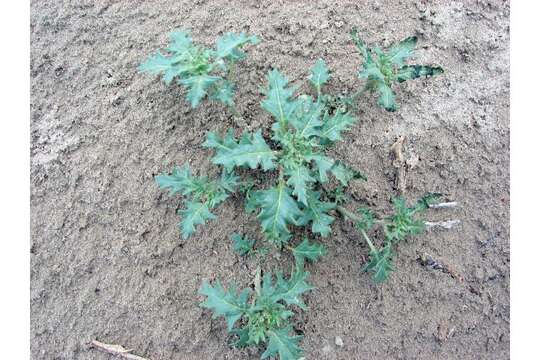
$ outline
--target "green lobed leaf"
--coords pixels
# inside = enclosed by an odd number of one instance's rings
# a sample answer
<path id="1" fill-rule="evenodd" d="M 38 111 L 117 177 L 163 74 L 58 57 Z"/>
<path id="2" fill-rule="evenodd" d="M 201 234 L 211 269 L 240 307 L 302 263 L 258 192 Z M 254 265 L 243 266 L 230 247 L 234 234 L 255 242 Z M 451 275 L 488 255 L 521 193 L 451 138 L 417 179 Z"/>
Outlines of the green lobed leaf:
<path id="1" fill-rule="evenodd" d="M 332 142 L 338 141 L 342 141 L 341 134 L 342 131 L 348 131 L 352 125 L 356 122 L 356 118 L 353 117 L 347 113 L 336 112 L 332 117 L 325 116 L 325 119 L 320 135 L 321 138 L 327 139 Z"/>
<path id="2" fill-rule="evenodd" d="M 343 186 L 347 186 L 351 180 L 357 179 L 368 180 L 365 176 L 359 172 L 346 166 L 340 161 L 336 161 L 331 169 L 332 174 L 338 179 Z"/>
<path id="3" fill-rule="evenodd" d="M 195 202 L 187 202 L 187 208 L 183 210 L 179 210 L 179 212 L 182 216 L 182 219 L 179 225 L 180 225 L 181 230 L 183 238 L 186 239 L 195 232 L 195 226 L 203 224 L 208 220 L 216 219 L 216 216 L 210 212 L 209 208 L 207 203 Z"/>
<path id="4" fill-rule="evenodd" d="M 365 59 L 369 56 L 369 52 L 366 43 L 359 37 L 357 28 L 353 27 L 350 33 L 350 35 L 353 41 L 357 47 L 360 51 L 361 54 L 364 58 Z"/>
<path id="5" fill-rule="evenodd" d="M 310 243 L 308 239 L 305 237 L 301 244 L 300 244 L 291 250 L 294 256 L 296 261 L 297 267 L 302 268 L 304 263 L 306 259 L 310 261 L 316 261 L 323 256 L 327 255 L 327 250 L 322 244 L 316 243 Z"/>
<path id="6" fill-rule="evenodd" d="M 200 305 L 201 307 L 209 309 L 213 311 L 213 317 L 224 316 L 226 320 L 228 330 L 231 331 L 235 322 L 241 318 L 248 310 L 248 305 L 247 301 L 250 294 L 250 289 L 245 289 L 238 294 L 235 285 L 231 284 L 228 291 L 226 291 L 218 280 L 213 288 L 208 282 L 204 281 L 198 293 L 207 297 Z"/>
<path id="7" fill-rule="evenodd" d="M 394 270 L 392 263 L 393 252 L 390 246 L 386 246 L 381 250 L 372 250 L 369 255 L 370 257 L 369 263 L 364 266 L 363 271 L 368 272 L 370 271 L 373 272 L 373 279 L 376 283 L 380 283 L 386 280 L 389 276 L 390 272 Z"/>
<path id="8" fill-rule="evenodd" d="M 191 193 L 195 190 L 194 185 L 193 179 L 188 165 L 186 164 L 180 168 L 174 167 L 171 175 L 159 175 L 155 177 L 156 182 L 160 188 L 165 189 L 170 188 L 170 195 L 173 195 L 177 193 L 182 193 L 183 195 L 187 195 Z"/>
<path id="9" fill-rule="evenodd" d="M 197 75 L 186 78 L 180 80 L 181 84 L 185 85 L 189 89 L 186 97 L 190 103 L 193 108 L 197 107 L 201 100 L 206 96 L 208 91 L 213 84 L 222 78 L 218 76 L 213 76 L 205 74 Z"/>
<path id="10" fill-rule="evenodd" d="M 287 124 L 291 116 L 298 109 L 298 102 L 292 100 L 291 98 L 295 92 L 295 88 L 286 88 L 288 81 L 278 70 L 274 69 L 267 74 L 268 87 L 266 94 L 266 99 L 261 102 L 262 108 L 271 113 L 278 122 L 278 124 Z"/>
<path id="11" fill-rule="evenodd" d="M 374 223 L 374 217 L 372 211 L 366 208 L 360 208 L 356 211 L 360 216 L 360 220 L 355 222 L 356 227 L 361 230 L 367 231 L 373 227 Z"/>
<path id="12" fill-rule="evenodd" d="M 141 72 L 147 72 L 152 74 L 157 75 L 164 73 L 172 66 L 173 62 L 171 58 L 165 56 L 158 51 L 154 54 L 156 55 L 151 56 L 144 62 L 139 65 L 138 70 Z"/>
<path id="13" fill-rule="evenodd" d="M 391 243 L 396 243 L 404 240 L 407 236 L 420 234 L 421 232 L 425 230 L 425 224 L 423 220 L 415 219 L 414 215 L 419 209 L 415 207 L 407 207 L 405 200 L 402 198 L 395 198 L 393 202 L 394 210 L 394 214 L 386 218 L 386 223 L 384 226 L 386 240 Z"/>
<path id="14" fill-rule="evenodd" d="M 401 67 L 406 59 L 412 56 L 417 43 L 417 36 L 411 36 L 401 41 L 397 44 L 393 45 L 388 51 L 386 55 L 388 60 L 393 64 Z"/>
<path id="15" fill-rule="evenodd" d="M 233 84 L 226 80 L 221 79 L 223 81 L 216 82 L 210 93 L 210 99 L 218 101 L 228 106 L 234 106 L 234 88 Z"/>
<path id="16" fill-rule="evenodd" d="M 266 171 L 275 168 L 275 164 L 273 160 L 276 159 L 275 152 L 268 146 L 262 136 L 261 130 L 251 135 L 245 132 L 238 143 L 232 136 L 232 132 L 228 132 L 222 140 L 214 133 L 209 134 L 206 141 L 203 146 L 216 149 L 216 154 L 211 161 L 215 164 L 222 165 L 230 172 L 236 166 L 246 166 L 252 169 L 256 169 L 259 165 Z"/>
<path id="17" fill-rule="evenodd" d="M 307 193 L 307 204 L 303 210 L 303 214 L 298 220 L 298 225 L 306 225 L 310 223 L 312 224 L 311 229 L 313 233 L 318 233 L 325 237 L 331 233 L 331 229 L 330 225 L 334 222 L 334 217 L 327 214 L 327 212 L 335 208 L 335 204 L 320 201 L 320 193 L 318 192 L 309 190 Z"/>
<path id="18" fill-rule="evenodd" d="M 260 219 L 262 228 L 266 236 L 272 241 L 279 243 L 286 242 L 290 237 L 290 232 L 288 228 L 288 224 L 296 224 L 298 217 L 303 215 L 296 202 L 291 196 L 291 190 L 285 184 L 281 183 L 267 190 L 262 190 L 257 192 L 257 197 L 261 210 L 258 217 Z"/>
<path id="19" fill-rule="evenodd" d="M 307 139 L 314 136 L 320 136 L 320 126 L 323 125 L 321 118 L 322 111 L 325 106 L 321 103 L 314 103 L 311 97 L 307 96 L 301 96 L 297 101 L 297 106 L 298 110 L 294 115 L 290 117 L 290 122 L 296 130 L 297 136 Z"/>
<path id="20" fill-rule="evenodd" d="M 377 89 L 379 96 L 378 104 L 388 111 L 392 112 L 397 109 L 397 105 L 395 101 L 395 95 L 392 89 L 387 84 L 383 82 L 379 82 L 377 85 Z"/>
<path id="21" fill-rule="evenodd" d="M 306 310 L 307 308 L 302 299 L 302 294 L 315 288 L 306 282 L 309 273 L 298 267 L 291 275 L 290 279 L 286 280 L 281 272 L 278 272 L 276 276 L 277 280 L 276 281 L 275 289 L 271 297 L 273 302 L 283 301 L 289 305 L 295 305 L 300 307 L 301 309 Z"/>
<path id="22" fill-rule="evenodd" d="M 291 336 L 288 334 L 292 331 L 292 327 L 285 327 L 285 328 L 268 331 L 268 339 L 269 339 L 267 348 L 260 358 L 265 359 L 269 357 L 279 355 L 280 360 L 299 360 L 303 353 L 303 350 L 297 345 L 302 338 L 302 336 L 295 335 Z"/>
<path id="23" fill-rule="evenodd" d="M 188 31 L 181 30 L 177 30 L 170 33 L 170 43 L 167 49 L 168 51 L 177 55 L 181 55 L 186 53 L 190 51 L 193 45 L 193 41 Z"/>
<path id="24" fill-rule="evenodd" d="M 297 165 L 297 164 L 293 167 L 285 167 L 285 175 L 289 177 L 286 184 L 293 188 L 293 194 L 297 197 L 299 201 L 305 205 L 307 205 L 307 193 L 309 185 L 316 180 L 311 175 L 309 169 L 302 165 Z"/>
<path id="25" fill-rule="evenodd" d="M 314 154 L 312 155 L 306 156 L 306 160 L 313 161 L 318 172 L 318 178 L 319 182 L 323 183 L 328 180 L 327 172 L 331 169 L 334 164 L 334 160 L 324 155 L 318 154 Z"/>
<path id="26" fill-rule="evenodd" d="M 316 62 L 314 66 L 312 67 L 311 72 L 308 78 L 311 83 L 315 88 L 319 90 L 328 80 L 330 76 L 325 62 L 323 59 L 319 58 Z"/>
<path id="27" fill-rule="evenodd" d="M 403 82 L 409 80 L 416 79 L 422 77 L 426 77 L 435 76 L 444 73 L 444 71 L 441 67 L 435 66 L 413 65 L 405 65 L 398 70 L 395 77 L 398 82 Z"/>
<path id="28" fill-rule="evenodd" d="M 241 60 L 245 58 L 245 53 L 241 49 L 242 46 L 248 43 L 255 44 L 259 43 L 259 39 L 255 35 L 248 36 L 243 32 L 239 34 L 235 34 L 229 32 L 220 37 L 217 41 L 216 48 L 216 54 L 218 58 L 226 58 L 232 61 L 236 61 Z"/>
<path id="29" fill-rule="evenodd" d="M 231 239 L 233 242 L 233 250 L 240 254 L 242 256 L 254 252 L 254 247 L 255 241 L 254 239 L 250 239 L 244 238 L 240 234 L 236 233 L 231 234 Z"/>

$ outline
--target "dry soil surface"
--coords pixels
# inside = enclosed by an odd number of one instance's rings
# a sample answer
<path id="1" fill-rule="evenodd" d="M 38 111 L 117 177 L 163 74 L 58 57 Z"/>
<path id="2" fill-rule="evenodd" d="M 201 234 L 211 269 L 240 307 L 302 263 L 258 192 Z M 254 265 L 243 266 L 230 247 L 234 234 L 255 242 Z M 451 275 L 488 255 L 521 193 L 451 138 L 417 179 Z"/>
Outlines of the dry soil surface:
<path id="1" fill-rule="evenodd" d="M 347 35 L 354 25 L 368 42 L 390 43 L 415 33 L 419 38 L 419 62 L 440 64 L 447 72 L 437 78 L 410 82 L 398 90 L 399 111 L 390 114 L 378 107 L 372 95 L 361 99 L 358 123 L 332 154 L 365 173 L 369 180 L 352 186 L 354 205 L 368 205 L 383 212 L 390 211 L 390 198 L 396 194 L 390 147 L 398 136 L 407 136 L 406 157 L 418 162 L 408 173 L 406 196 L 411 200 L 429 191 L 442 192 L 462 205 L 459 210 L 429 211 L 430 220 L 461 218 L 463 225 L 451 231 L 433 231 L 400 245 L 396 271 L 385 285 L 377 286 L 360 269 L 368 250 L 350 224 L 338 219 L 331 237 L 322 240 L 330 251 L 322 261 L 308 266 L 315 290 L 306 297 L 310 310 L 295 316 L 295 330 L 304 334 L 305 359 L 508 359 L 509 347 L 509 1 L 203 1 L 31 1 L 31 349 L 32 359 L 113 359 L 87 345 L 92 339 L 119 344 L 151 359 L 256 359 L 261 352 L 229 348 L 225 323 L 197 305 L 202 298 L 196 293 L 203 279 L 234 280 L 247 287 L 257 263 L 233 253 L 228 235 L 237 230 L 258 237 L 257 220 L 242 213 L 242 198 L 232 198 L 216 210 L 219 218 L 187 241 L 180 241 L 176 212 L 181 200 L 158 189 L 152 177 L 188 161 L 197 173 L 218 173 L 208 159 L 210 152 L 200 146 L 207 132 L 235 126 L 223 107 L 214 102 L 193 111 L 185 101 L 180 86 L 166 86 L 156 78 L 138 73 L 136 67 L 152 51 L 167 44 L 167 33 L 176 28 L 190 29 L 196 41 L 210 46 L 225 31 L 256 33 L 262 40 L 239 67 L 237 103 L 250 129 L 271 124 L 271 117 L 259 108 L 265 73 L 274 66 L 282 71 L 305 91 L 308 68 L 322 56 L 334 74 L 326 90 L 332 93 L 352 92 L 362 84 L 356 76 L 361 59 Z M 454 275 L 427 268 L 416 261 L 423 252 L 453 268 Z M 343 339 L 343 346 L 336 345 L 335 337 Z M 286 253 L 280 261 L 291 263 Z"/>

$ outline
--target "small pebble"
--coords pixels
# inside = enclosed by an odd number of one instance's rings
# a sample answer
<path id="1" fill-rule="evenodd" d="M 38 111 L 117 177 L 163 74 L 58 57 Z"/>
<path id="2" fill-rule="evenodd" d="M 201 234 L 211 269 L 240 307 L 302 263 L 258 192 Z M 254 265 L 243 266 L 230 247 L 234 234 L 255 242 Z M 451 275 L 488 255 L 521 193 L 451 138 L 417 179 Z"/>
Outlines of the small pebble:
<path id="1" fill-rule="evenodd" d="M 344 344 L 342 339 L 340 338 L 342 337 L 337 336 L 335 339 L 335 344 L 340 347 L 343 347 Z"/>

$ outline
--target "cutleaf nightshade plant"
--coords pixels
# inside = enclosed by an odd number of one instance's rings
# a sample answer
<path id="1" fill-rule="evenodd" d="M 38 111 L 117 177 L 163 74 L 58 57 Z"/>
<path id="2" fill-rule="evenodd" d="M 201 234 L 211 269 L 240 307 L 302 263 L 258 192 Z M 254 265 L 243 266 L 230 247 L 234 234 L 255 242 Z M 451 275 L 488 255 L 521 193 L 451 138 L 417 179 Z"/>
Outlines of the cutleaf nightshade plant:
<path id="1" fill-rule="evenodd" d="M 301 243 L 293 246 L 293 231 L 295 227 L 306 227 L 313 236 L 328 237 L 338 214 L 352 220 L 369 247 L 369 261 L 363 270 L 372 273 L 375 282 L 383 282 L 394 269 L 395 246 L 408 237 L 422 232 L 426 224 L 418 217 L 436 197 L 427 195 L 410 208 L 402 198 L 394 199 L 394 213 L 379 219 L 368 209 L 362 208 L 355 213 L 346 209 L 346 189 L 352 180 L 368 180 L 358 171 L 330 155 L 328 150 L 355 124 L 356 118 L 350 110 L 360 94 L 367 90 L 378 91 L 380 105 L 391 112 L 397 109 L 392 85 L 411 79 L 442 73 L 442 68 L 418 65 L 406 65 L 405 60 L 411 56 L 416 45 L 416 37 L 410 37 L 385 51 L 377 47 L 369 49 L 353 29 L 351 35 L 365 61 L 359 76 L 367 81 L 364 89 L 350 96 L 336 97 L 323 92 L 324 86 L 332 76 L 323 59 L 318 59 L 310 71 L 308 79 L 313 88 L 313 95 L 297 93 L 297 87 L 290 85 L 288 79 L 275 68 L 269 72 L 261 106 L 273 120 L 268 136 L 260 129 L 237 136 L 232 128 L 222 133 L 210 131 L 203 146 L 213 151 L 212 163 L 222 168 L 221 179 L 192 175 L 188 167 L 175 168 L 171 175 L 160 175 L 155 178 L 160 187 L 184 195 L 185 207 L 180 212 L 182 237 L 187 238 L 195 232 L 195 227 L 215 218 L 211 211 L 233 193 L 241 193 L 245 200 L 245 211 L 257 216 L 264 239 L 278 248 L 290 250 L 295 259 L 295 265 L 288 281 L 277 271 L 275 284 L 271 273 L 266 273 L 261 281 L 258 268 L 254 289 L 248 288 L 239 292 L 232 283 L 227 291 L 218 280 L 213 286 L 204 281 L 199 293 L 207 298 L 200 305 L 225 318 L 228 330 L 237 336 L 234 346 L 267 345 L 261 358 L 299 359 L 303 352 L 299 345 L 301 337 L 294 333 L 290 321 L 292 316 L 291 305 L 306 310 L 302 295 L 313 287 L 306 282 L 305 261 L 317 261 L 328 252 L 324 246 L 305 237 Z M 253 36 L 227 34 L 219 40 L 215 51 L 195 46 L 186 32 L 173 33 L 167 56 L 158 53 L 141 66 L 141 70 L 163 75 L 165 81 L 169 83 L 176 78 L 189 89 L 188 98 L 194 108 L 207 95 L 230 106 L 233 102 L 233 86 L 230 80 L 218 75 L 220 71 L 229 71 L 234 63 L 245 56 L 240 47 L 257 41 Z M 231 236 L 233 248 L 240 255 L 266 254 L 265 250 L 254 250 L 255 241 L 236 233 Z M 369 238 L 372 228 L 382 226 L 384 237 L 380 246 Z M 259 175 L 257 184 L 251 177 L 254 173 Z"/>
<path id="2" fill-rule="evenodd" d="M 351 32 L 351 36 L 354 42 L 363 58 L 362 70 L 358 74 L 359 78 L 367 79 L 364 89 L 352 96 L 356 97 L 365 90 L 369 90 L 377 93 L 379 97 L 378 104 L 389 111 L 395 111 L 397 108 L 393 87 L 396 83 L 400 83 L 417 78 L 434 76 L 443 73 L 443 69 L 439 66 L 417 65 L 408 65 L 404 62 L 413 56 L 417 41 L 417 36 L 412 36 L 407 38 L 398 43 L 391 46 L 385 52 L 378 46 L 371 48 L 358 36 L 357 28 L 353 28 Z"/>
<path id="3" fill-rule="evenodd" d="M 392 261 L 395 253 L 394 249 L 396 245 L 410 236 L 418 235 L 426 229 L 425 222 L 417 217 L 427 210 L 431 204 L 436 202 L 441 194 L 428 194 L 423 197 L 412 207 L 408 207 L 403 198 L 395 198 L 393 202 L 394 213 L 382 219 L 375 219 L 374 214 L 368 208 L 362 208 L 358 209 L 357 213 L 352 213 L 342 206 L 338 206 L 338 211 L 348 218 L 354 221 L 357 229 L 359 231 L 369 247 L 369 261 L 364 268 L 364 271 L 373 273 L 373 279 L 376 283 L 380 283 L 386 280 L 394 268 Z M 382 226 L 384 234 L 384 242 L 382 247 L 377 248 L 367 234 L 375 225 Z"/>
<path id="4" fill-rule="evenodd" d="M 312 232 L 324 237 L 330 235 L 331 225 L 335 219 L 329 212 L 335 208 L 334 204 L 323 199 L 319 185 L 329 181 L 329 175 L 333 176 L 345 186 L 352 180 L 363 177 L 359 172 L 351 169 L 343 163 L 328 156 L 325 151 L 336 141 L 341 140 L 341 134 L 354 124 L 355 118 L 349 113 L 337 112 L 331 113 L 320 99 L 322 86 L 330 77 L 323 60 L 318 60 L 309 78 L 319 94 L 317 101 L 307 95 L 295 96 L 295 88 L 289 86 L 288 80 L 276 68 L 267 74 L 268 87 L 265 91 L 266 98 L 261 103 L 262 108 L 269 112 L 275 121 L 271 128 L 272 134 L 271 143 L 262 137 L 260 130 L 252 134 L 245 133 L 237 140 L 231 130 L 222 136 L 210 131 L 204 146 L 216 151 L 212 161 L 215 165 L 222 165 L 227 172 L 239 168 L 258 169 L 277 173 L 277 178 L 264 189 L 252 190 L 247 197 L 246 209 L 256 212 L 261 224 L 262 231 L 267 240 L 280 247 L 289 242 L 292 226 L 309 226 Z"/>
<path id="5" fill-rule="evenodd" d="M 162 76 L 164 81 L 168 85 L 174 80 L 186 87 L 188 91 L 186 97 L 193 108 L 197 107 L 206 96 L 213 100 L 221 102 L 229 107 L 237 115 L 234 103 L 234 93 L 235 87 L 233 83 L 235 64 L 246 56 L 242 48 L 247 44 L 257 44 L 259 41 L 257 37 L 252 35 L 227 33 L 218 39 L 215 49 L 208 49 L 194 43 L 189 32 L 180 30 L 170 33 L 170 43 L 165 54 L 158 51 L 138 67 L 140 71 Z"/>
<path id="6" fill-rule="evenodd" d="M 298 266 L 292 273 L 289 279 L 285 278 L 281 272 L 277 272 L 275 282 L 270 272 L 264 274 L 261 285 L 260 274 L 260 269 L 257 269 L 255 281 L 255 289 L 247 288 L 239 292 L 232 282 L 227 291 L 218 280 L 214 286 L 205 281 L 198 292 L 207 298 L 201 303 L 201 307 L 212 310 L 215 317 L 224 317 L 227 324 L 227 330 L 237 336 L 233 344 L 237 347 L 255 346 L 265 344 L 266 348 L 260 359 L 279 356 L 281 360 L 296 360 L 302 356 L 303 351 L 298 344 L 302 337 L 298 335 L 293 331 L 290 319 L 294 314 L 290 307 L 295 306 L 303 310 L 307 309 L 301 295 L 314 288 L 305 281 L 310 274 Z"/>
<path id="7" fill-rule="evenodd" d="M 182 168 L 174 168 L 171 175 L 159 175 L 155 177 L 157 184 L 163 189 L 170 189 L 170 195 L 181 193 L 186 199 L 186 208 L 178 211 L 182 215 L 182 219 L 179 225 L 184 239 L 187 238 L 195 232 L 195 226 L 203 224 L 208 220 L 213 220 L 216 216 L 209 211 L 214 208 L 229 197 L 235 190 L 238 185 L 239 178 L 232 173 L 223 172 L 221 178 L 217 180 L 210 179 L 205 176 L 201 176 L 197 177 L 192 175 L 189 167 L 186 163 Z"/>

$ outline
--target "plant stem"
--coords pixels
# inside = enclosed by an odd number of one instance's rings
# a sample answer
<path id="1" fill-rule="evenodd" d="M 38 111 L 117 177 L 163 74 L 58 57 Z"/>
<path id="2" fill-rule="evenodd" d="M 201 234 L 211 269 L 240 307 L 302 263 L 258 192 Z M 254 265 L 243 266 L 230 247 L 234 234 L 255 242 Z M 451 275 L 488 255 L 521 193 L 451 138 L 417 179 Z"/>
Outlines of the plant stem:
<path id="1" fill-rule="evenodd" d="M 352 94 L 352 96 L 350 98 L 353 103 L 356 102 L 356 101 L 360 95 L 362 95 L 368 88 L 368 86 L 366 84 L 363 88 Z"/>
<path id="2" fill-rule="evenodd" d="M 232 83 L 234 81 L 235 77 L 236 63 L 232 62 L 228 65 L 227 76 L 228 81 Z"/>
<path id="3" fill-rule="evenodd" d="M 348 218 L 356 222 L 362 221 L 362 218 L 342 206 L 337 206 L 337 210 L 343 215 Z M 369 247 L 372 252 L 377 252 L 377 250 L 369 238 L 367 234 L 364 229 L 359 229 L 362 235 Z M 375 220 L 375 221 L 380 222 L 379 220 Z"/>
<path id="4" fill-rule="evenodd" d="M 368 245 L 371 251 L 371 252 L 376 253 L 377 251 L 377 250 L 369 238 L 367 234 L 364 229 L 360 229 L 360 231 Z"/>
<path id="5" fill-rule="evenodd" d="M 337 206 L 337 210 L 344 216 L 355 222 L 359 222 L 364 220 L 362 218 L 356 214 L 348 210 L 342 206 Z M 384 220 L 380 219 L 373 219 L 374 224 L 384 224 Z"/>
<path id="6" fill-rule="evenodd" d="M 345 207 L 341 206 L 337 206 L 337 208 L 336 209 L 344 216 L 356 222 L 362 221 L 362 218 L 357 215 L 354 213 L 346 209 Z"/>

